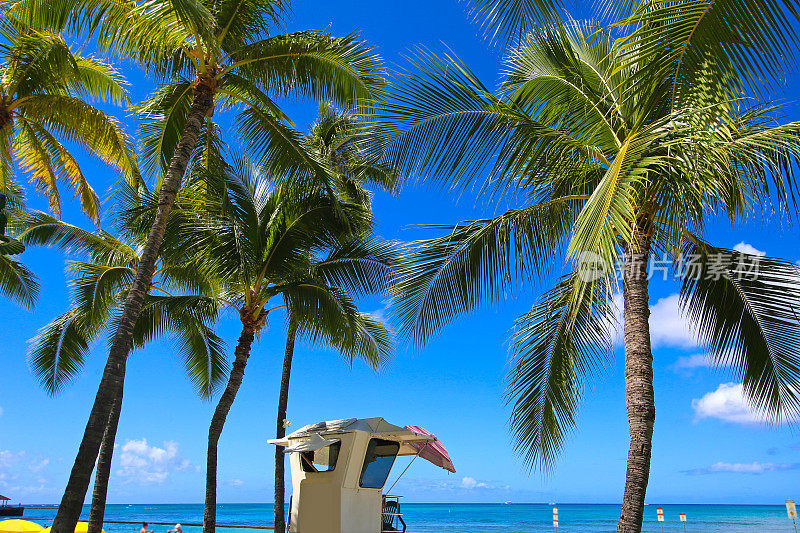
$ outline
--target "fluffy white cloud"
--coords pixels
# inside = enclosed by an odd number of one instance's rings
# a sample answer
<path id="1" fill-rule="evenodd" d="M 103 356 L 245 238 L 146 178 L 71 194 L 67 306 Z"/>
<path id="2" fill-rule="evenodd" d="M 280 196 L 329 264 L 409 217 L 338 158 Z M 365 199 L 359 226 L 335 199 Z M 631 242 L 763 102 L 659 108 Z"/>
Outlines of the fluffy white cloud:
<path id="1" fill-rule="evenodd" d="M 228 481 L 228 485 L 236 487 L 240 487 L 240 486 L 244 485 L 244 481 L 241 479 L 235 478 L 237 479 L 232 479 Z"/>
<path id="2" fill-rule="evenodd" d="M 178 443 L 174 441 L 167 441 L 163 443 L 163 447 L 150 446 L 145 438 L 138 440 L 127 440 L 125 444 L 119 447 L 118 462 L 119 466 L 118 475 L 143 484 L 163 483 L 171 472 L 185 470 L 193 467 L 187 459 L 180 457 Z"/>
<path id="3" fill-rule="evenodd" d="M 797 469 L 800 465 L 796 463 L 763 463 L 756 461 L 751 463 L 738 463 L 718 462 L 706 468 L 696 469 L 687 471 L 687 473 L 695 475 L 700 474 L 727 473 L 762 474 L 768 472 L 792 470 Z"/>
<path id="4" fill-rule="evenodd" d="M 759 256 L 765 256 L 766 252 L 757 249 L 751 245 L 743 241 L 735 245 L 733 249 L 741 253 Z"/>
<path id="5" fill-rule="evenodd" d="M 667 297 L 659 299 L 656 303 L 651 306 L 650 324 L 651 334 L 651 340 L 654 347 L 665 346 L 671 346 L 689 348 L 697 345 L 697 338 L 690 330 L 688 323 L 681 314 L 679 304 L 679 294 L 673 294 Z"/>
<path id="6" fill-rule="evenodd" d="M 479 488 L 488 488 L 487 484 L 482 482 L 478 482 L 475 478 L 467 476 L 462 478 L 461 485 L 462 488 L 470 489 Z"/>
<path id="7" fill-rule="evenodd" d="M 731 422 L 743 424 L 752 424 L 770 421 L 768 417 L 756 411 L 749 406 L 743 394 L 743 383 L 723 383 L 714 391 L 707 393 L 700 398 L 692 400 L 692 406 L 698 418 L 715 418 Z"/>

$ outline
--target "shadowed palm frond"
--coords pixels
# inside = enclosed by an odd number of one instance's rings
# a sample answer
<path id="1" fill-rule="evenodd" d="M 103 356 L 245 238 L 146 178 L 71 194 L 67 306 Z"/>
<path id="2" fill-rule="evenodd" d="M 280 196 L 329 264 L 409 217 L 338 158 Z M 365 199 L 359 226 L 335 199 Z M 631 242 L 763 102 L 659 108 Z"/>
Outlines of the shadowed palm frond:
<path id="1" fill-rule="evenodd" d="M 535 179 L 537 184 L 557 176 L 578 177 L 605 160 L 601 149 L 552 125 L 543 123 L 528 114 L 518 104 L 494 96 L 461 60 L 453 56 L 442 59 L 422 50 L 412 62 L 415 72 L 408 71 L 401 73 L 402 84 L 392 89 L 391 98 L 387 106 L 388 115 L 382 117 L 380 134 L 385 140 L 386 157 L 391 164 L 406 175 L 425 175 L 428 180 L 460 192 L 465 191 L 479 179 L 484 178 L 478 194 L 516 192 L 520 189 L 521 178 Z"/>
<path id="2" fill-rule="evenodd" d="M 393 270 L 399 261 L 400 247 L 398 243 L 387 241 L 382 241 L 373 237 L 347 239 L 343 244 L 332 249 L 325 258 L 314 263 L 314 272 L 332 285 L 341 287 L 354 295 L 359 296 L 382 293 L 389 289 L 393 278 Z"/>
<path id="3" fill-rule="evenodd" d="M 21 305 L 29 309 L 33 307 L 39 295 L 39 286 L 37 278 L 33 272 L 21 262 L 9 256 L 0 254 L 0 294 L 17 302 Z"/>
<path id="4" fill-rule="evenodd" d="M 560 0 L 471 0 L 471 14 L 475 20 L 483 29 L 485 37 L 493 41 L 499 41 L 511 45 L 515 44 L 527 34 L 539 25 L 553 21 L 563 4 Z"/>
<path id="5" fill-rule="evenodd" d="M 482 303 L 490 304 L 504 300 L 512 289 L 512 282 L 523 277 L 535 279 L 547 274 L 555 264 L 557 251 L 562 247 L 569 230 L 573 199 L 506 212 L 495 218 L 462 223 L 455 226 L 433 226 L 438 229 L 451 229 L 451 234 L 413 243 L 410 253 L 399 266 L 395 291 L 399 295 L 398 302 L 391 307 L 404 332 L 419 344 L 423 344 L 458 315 L 472 310 Z"/>
<path id="6" fill-rule="evenodd" d="M 72 254 L 84 254 L 93 260 L 113 265 L 130 265 L 138 261 L 138 255 L 130 246 L 104 231 L 90 232 L 76 226 L 64 222 L 48 214 L 38 211 L 28 211 L 20 214 L 12 220 L 12 227 L 18 234 L 19 240 L 27 245 L 56 247 Z"/>
<path id="7" fill-rule="evenodd" d="M 723 366 L 730 367 L 743 382 L 746 398 L 760 414 L 777 422 L 797 419 L 800 415 L 800 338 L 797 334 L 800 323 L 800 267 L 791 262 L 775 258 L 754 256 L 726 249 L 716 248 L 691 235 L 687 239 L 684 251 L 692 260 L 682 274 L 681 303 L 684 312 L 700 338 L 709 348 L 713 360 Z"/>
<path id="8" fill-rule="evenodd" d="M 28 359 L 31 370 L 50 394 L 57 394 L 70 381 L 78 375 L 84 366 L 86 355 L 93 337 L 89 337 L 80 325 L 81 319 L 78 312 L 73 310 L 58 317 L 46 326 L 42 328 L 32 342 L 29 352 Z"/>

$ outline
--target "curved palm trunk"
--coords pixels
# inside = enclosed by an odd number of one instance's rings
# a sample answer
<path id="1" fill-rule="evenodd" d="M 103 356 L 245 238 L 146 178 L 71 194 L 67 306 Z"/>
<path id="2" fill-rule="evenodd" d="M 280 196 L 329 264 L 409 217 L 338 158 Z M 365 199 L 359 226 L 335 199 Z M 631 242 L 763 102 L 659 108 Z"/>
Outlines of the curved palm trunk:
<path id="1" fill-rule="evenodd" d="M 131 347 L 134 326 L 140 314 L 144 299 L 152 282 L 159 250 L 164 234 L 168 215 L 178 192 L 205 118 L 214 110 L 214 91 L 209 85 L 200 84 L 195 89 L 194 98 L 181 139 L 172 157 L 161 187 L 155 219 L 146 243 L 111 346 L 109 355 L 92 409 L 67 485 L 52 526 L 52 533 L 73 533 L 81 512 L 93 469 L 110 416 L 114 399 L 121 398 L 127 357 Z"/>
<path id="2" fill-rule="evenodd" d="M 244 371 L 247 363 L 254 338 L 256 325 L 249 321 L 244 323 L 235 351 L 235 358 L 226 388 L 221 397 L 213 415 L 209 429 L 208 438 L 205 505 L 204 514 L 203 533 L 214 533 L 216 525 L 217 458 L 218 443 L 228 414 L 238 392 L 244 376 Z"/>
<path id="3" fill-rule="evenodd" d="M 624 289 L 624 326 L 626 401 L 630 435 L 630 439 L 625 488 L 621 513 L 617 533 L 637 533 L 641 532 L 646 492 L 649 478 L 655 411 L 652 356 L 649 326 L 649 303 L 647 269 L 649 258 L 650 236 L 637 230 L 629 247 L 625 252 L 623 277 Z"/>
<path id="4" fill-rule="evenodd" d="M 88 525 L 88 533 L 101 533 L 103 524 L 109 478 L 110 474 L 115 440 L 122 403 L 121 397 L 114 401 L 110 418 L 104 434 L 98 459 L 95 477 L 95 481 Z"/>
<path id="5" fill-rule="evenodd" d="M 298 325 L 295 320 L 290 320 L 287 335 L 278 406 L 276 438 L 283 438 L 286 432 L 284 422 L 286 418 L 291 370 L 297 329 Z M 285 489 L 285 458 L 283 447 L 277 446 L 275 453 L 274 515 L 274 527 L 276 533 L 284 533 L 286 528 L 285 519 L 284 499 Z"/>

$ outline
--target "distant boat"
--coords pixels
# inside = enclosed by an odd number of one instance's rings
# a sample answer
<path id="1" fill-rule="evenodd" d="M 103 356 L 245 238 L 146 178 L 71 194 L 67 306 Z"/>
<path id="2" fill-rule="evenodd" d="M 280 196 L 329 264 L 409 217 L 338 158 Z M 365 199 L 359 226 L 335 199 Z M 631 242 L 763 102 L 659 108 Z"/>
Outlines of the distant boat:
<path id="1" fill-rule="evenodd" d="M 0 495 L 0 501 L 3 504 L 0 504 L 0 517 L 17 517 L 22 516 L 25 508 L 20 505 L 14 506 L 7 505 L 9 500 L 10 502 L 10 498 Z"/>
<path id="2" fill-rule="evenodd" d="M 507 501 L 503 503 L 506 505 L 510 505 L 514 502 L 511 501 Z"/>

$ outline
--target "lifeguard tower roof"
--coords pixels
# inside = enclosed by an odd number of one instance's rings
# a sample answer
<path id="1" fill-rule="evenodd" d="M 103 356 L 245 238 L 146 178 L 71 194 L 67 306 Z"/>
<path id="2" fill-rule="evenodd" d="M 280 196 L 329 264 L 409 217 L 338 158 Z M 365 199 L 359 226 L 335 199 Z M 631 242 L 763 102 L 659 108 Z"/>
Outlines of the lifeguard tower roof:
<path id="1" fill-rule="evenodd" d="M 7 496 L 0 495 L 0 501 L 10 501 L 10 498 L 6 497 Z"/>
<path id="2" fill-rule="evenodd" d="M 284 447 L 286 453 L 312 451 L 320 449 L 338 441 L 335 435 L 360 431 L 367 433 L 373 438 L 395 441 L 401 445 L 397 456 L 416 455 L 451 472 L 456 471 L 446 450 L 432 433 L 418 426 L 409 426 L 401 427 L 390 423 L 381 417 L 359 419 L 352 418 L 328 421 L 307 425 L 281 439 L 268 440 L 268 443 Z"/>

